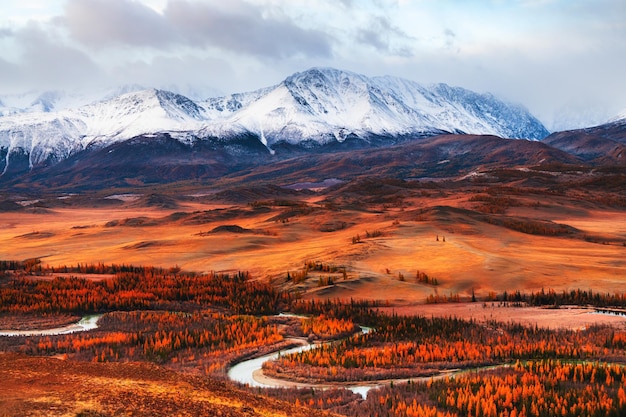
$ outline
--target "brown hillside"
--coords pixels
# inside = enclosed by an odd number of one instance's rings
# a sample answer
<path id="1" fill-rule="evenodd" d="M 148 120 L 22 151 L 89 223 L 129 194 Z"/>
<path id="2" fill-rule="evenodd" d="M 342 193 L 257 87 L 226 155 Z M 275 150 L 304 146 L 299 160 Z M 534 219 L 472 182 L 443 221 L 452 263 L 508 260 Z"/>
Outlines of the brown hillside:
<path id="1" fill-rule="evenodd" d="M 128 363 L 81 363 L 44 357 L 30 357 L 11 354 L 0 354 L 0 416 L 88 416 L 93 417 L 126 416 L 220 416 L 229 417 L 282 416 L 287 417 L 328 416 L 329 414 L 318 411 L 300 408 L 275 400 L 260 397 L 234 388 L 224 383 L 208 379 L 183 375 L 150 364 Z"/>

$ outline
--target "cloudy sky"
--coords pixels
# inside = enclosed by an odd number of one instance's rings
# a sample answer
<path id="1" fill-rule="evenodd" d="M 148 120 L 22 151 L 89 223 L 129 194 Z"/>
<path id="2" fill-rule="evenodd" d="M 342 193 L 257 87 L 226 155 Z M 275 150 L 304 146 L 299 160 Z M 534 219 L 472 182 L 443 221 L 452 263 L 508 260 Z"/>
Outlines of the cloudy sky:
<path id="1" fill-rule="evenodd" d="M 278 83 L 290 74 L 315 66 L 329 66 L 369 75 L 395 75 L 423 83 L 442 82 L 482 92 L 491 92 L 504 99 L 524 104 L 550 127 L 575 124 L 612 116 L 626 108 L 626 1 L 618 0 L 275 0 L 3 0 L 0 21 L 0 95 L 39 89 L 81 89 L 128 84 L 185 89 L 189 87 L 224 93 L 246 91 Z"/>

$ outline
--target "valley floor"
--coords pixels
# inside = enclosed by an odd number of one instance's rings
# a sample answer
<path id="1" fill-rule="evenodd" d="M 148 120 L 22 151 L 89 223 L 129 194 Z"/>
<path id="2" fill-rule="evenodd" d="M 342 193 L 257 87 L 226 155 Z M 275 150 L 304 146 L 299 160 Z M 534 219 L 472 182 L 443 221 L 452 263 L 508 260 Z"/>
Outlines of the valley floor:
<path id="1" fill-rule="evenodd" d="M 426 189 L 410 184 L 402 188 L 388 186 L 387 194 L 367 202 L 367 189 L 341 194 L 303 194 L 299 199 L 256 201 L 249 204 L 236 204 L 189 197 L 172 208 L 139 206 L 132 201 L 106 199 L 108 207 L 84 207 L 69 198 L 43 212 L 5 212 L 0 219 L 0 259 L 40 258 L 43 264 L 54 266 L 81 263 L 114 263 L 147 264 L 165 267 L 176 265 L 187 271 L 249 271 L 255 279 L 271 280 L 277 287 L 305 292 L 309 298 L 378 299 L 396 305 L 423 304 L 429 296 L 456 296 L 468 301 L 473 293 L 480 299 L 486 299 L 492 293 L 533 292 L 549 288 L 559 291 L 592 289 L 601 292 L 626 292 L 626 260 L 626 208 L 611 207 L 568 195 L 548 195 L 483 187 L 467 187 Z M 308 261 L 340 267 L 346 273 L 332 286 L 318 286 L 320 280 L 329 278 L 323 271 L 311 271 L 302 282 L 286 282 L 287 274 L 301 273 Z M 419 281 L 418 272 L 437 280 L 437 286 Z"/>
<path id="2" fill-rule="evenodd" d="M 56 327 L 66 325 L 84 314 L 103 313 L 99 329 L 81 334 L 0 340 L 0 409 L 7 415 L 64 415 L 75 416 L 158 415 L 290 416 L 325 415 L 314 407 L 347 415 L 467 415 L 481 409 L 481 415 L 540 415 L 543 411 L 575 416 L 582 415 L 576 398 L 585 398 L 594 409 L 618 414 L 626 409 L 625 376 L 626 316 L 596 312 L 596 307 L 626 307 L 626 205 L 619 191 L 592 188 L 528 186 L 521 170 L 505 183 L 466 179 L 431 181 L 361 179 L 297 192 L 275 187 L 271 199 L 249 190 L 158 189 L 17 199 L 22 209 L 3 212 L 0 221 L 0 298 L 0 328 Z M 289 347 L 291 338 L 331 341 L 323 350 L 280 358 L 263 369 L 264 377 L 333 386 L 352 381 L 415 379 L 412 383 L 381 387 L 366 399 L 344 390 L 262 391 L 294 404 L 265 399 L 222 382 L 231 363 Z M 495 368 L 443 380 L 418 380 L 458 369 L 480 369 Z M 358 324 L 376 327 L 372 334 L 353 337 Z M 309 318 L 275 316 L 286 309 Z M 520 413 L 532 403 L 538 412 Z M 497 385 L 504 396 L 486 391 Z"/>

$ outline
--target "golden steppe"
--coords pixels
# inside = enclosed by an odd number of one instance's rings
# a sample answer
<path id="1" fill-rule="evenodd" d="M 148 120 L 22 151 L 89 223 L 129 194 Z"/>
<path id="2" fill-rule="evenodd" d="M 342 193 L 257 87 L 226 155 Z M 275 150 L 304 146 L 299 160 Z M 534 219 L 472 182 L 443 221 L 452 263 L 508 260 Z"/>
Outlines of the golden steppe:
<path id="1" fill-rule="evenodd" d="M 305 262 L 314 261 L 345 267 L 347 279 L 336 277 L 334 286 L 317 287 L 318 277 L 329 275 L 322 272 L 309 272 L 309 279 L 296 286 L 306 297 L 383 300 L 395 306 L 423 304 L 429 295 L 457 295 L 468 301 L 473 290 L 480 300 L 492 292 L 527 292 L 553 289 L 557 291 L 578 289 L 612 293 L 626 293 L 626 212 L 565 197 L 516 196 L 514 205 L 506 209 L 506 217 L 556 222 L 575 228 L 577 232 L 562 236 L 549 236 L 528 234 L 481 220 L 472 192 L 457 191 L 406 196 L 398 205 L 371 204 L 339 206 L 329 204 L 326 195 L 310 193 L 298 200 L 298 206 L 285 206 L 268 202 L 261 204 L 229 204 L 212 202 L 206 199 L 187 199 L 174 208 L 141 207 L 129 201 L 106 207 L 84 207 L 67 204 L 42 211 L 4 212 L 0 217 L 0 259 L 40 258 L 44 265 L 56 266 L 83 263 L 118 263 L 167 267 L 178 266 L 189 271 L 249 271 L 255 279 L 269 280 L 282 287 L 293 285 L 285 282 L 286 274 L 301 271 Z M 415 277 L 418 270 L 436 278 L 440 285 L 434 286 L 417 283 Z"/>

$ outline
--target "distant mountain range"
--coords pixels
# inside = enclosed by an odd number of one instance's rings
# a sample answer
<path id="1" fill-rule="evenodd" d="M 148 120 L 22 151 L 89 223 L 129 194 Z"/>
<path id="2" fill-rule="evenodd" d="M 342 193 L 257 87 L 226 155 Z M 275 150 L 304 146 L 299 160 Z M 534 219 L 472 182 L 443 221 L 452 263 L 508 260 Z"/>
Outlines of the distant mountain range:
<path id="1" fill-rule="evenodd" d="M 195 101 L 179 94 L 153 89 L 127 92 L 88 104 L 72 107 L 66 98 L 56 93 L 38 96 L 25 107 L 0 107 L 0 173 L 16 172 L 34 168 L 52 165 L 85 150 L 94 150 L 139 137 L 149 140 L 150 135 L 166 135 L 188 144 L 203 141 L 227 141 L 254 137 L 271 153 L 285 147 L 311 148 L 353 140 L 382 145 L 394 143 L 402 139 L 429 136 L 442 133 L 489 134 L 510 138 L 541 139 L 549 133 L 542 124 L 521 106 L 505 103 L 492 96 L 442 84 L 426 86 L 400 78 L 384 77 L 369 78 L 359 74 L 327 68 L 316 68 L 290 76 L 278 85 L 251 92 Z M 57 110 L 55 104 L 65 99 L 64 105 Z"/>
<path id="2" fill-rule="evenodd" d="M 289 77 L 277 85 L 251 92 L 201 100 L 195 100 L 169 91 L 132 86 L 97 101 L 54 93 L 0 104 L 0 183 L 5 186 L 36 184 L 46 187 L 84 188 L 214 178 L 263 166 L 284 167 L 274 175 L 282 175 L 298 166 L 308 166 L 308 160 L 327 165 L 333 158 L 319 156 L 352 150 L 336 160 L 342 165 L 350 165 L 349 159 L 360 149 L 359 158 L 385 156 L 393 168 L 393 160 L 407 159 L 401 152 L 409 152 L 410 156 L 401 172 L 407 175 L 455 175 L 453 169 L 469 170 L 482 164 L 496 165 L 556 163 L 625 165 L 626 117 L 619 116 L 611 123 L 591 128 L 550 134 L 540 122 L 521 106 L 503 102 L 493 96 L 443 84 L 425 85 L 394 77 L 368 77 L 350 72 L 327 68 L 314 68 Z M 305 157 L 305 162 L 281 164 L 291 158 Z M 447 140 L 436 140 L 435 136 L 448 134 Z M 519 141 L 498 138 L 527 139 Z"/>

